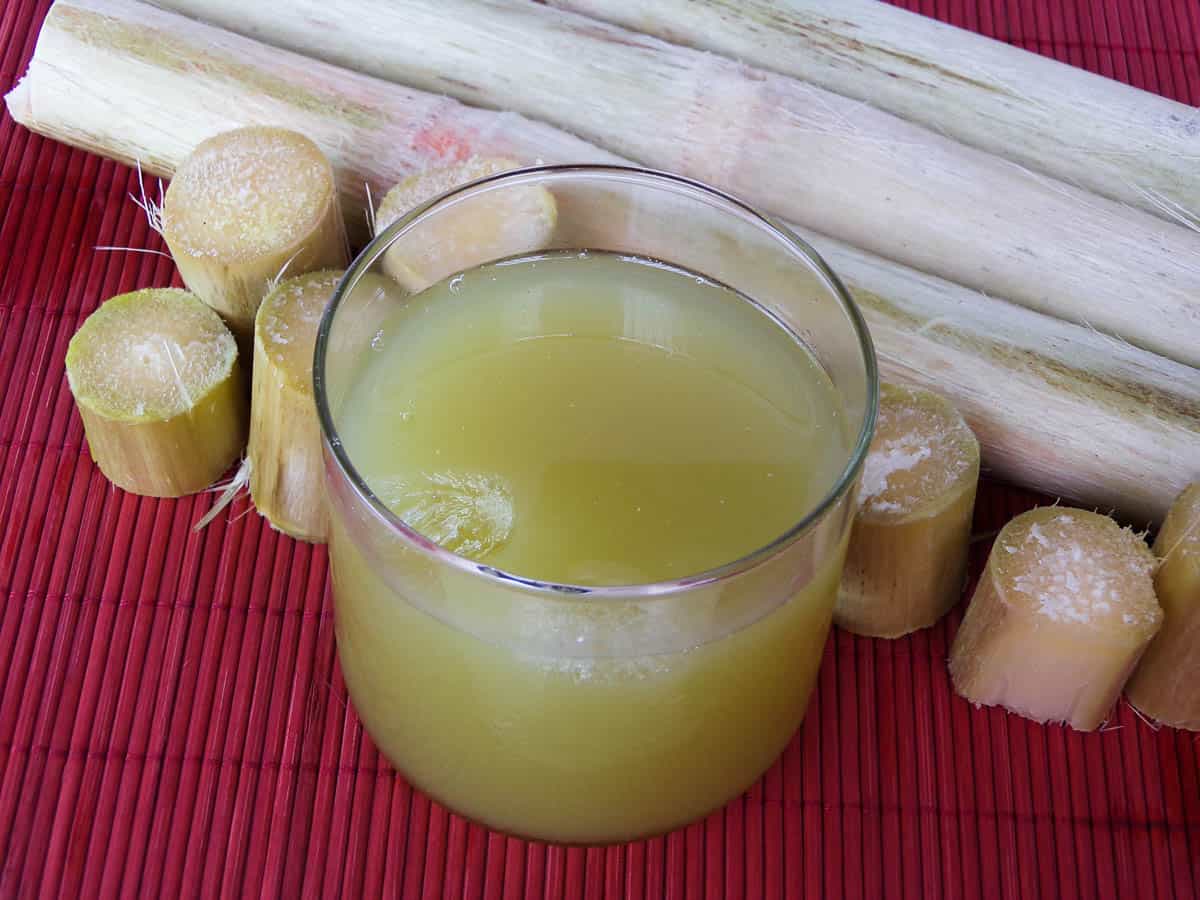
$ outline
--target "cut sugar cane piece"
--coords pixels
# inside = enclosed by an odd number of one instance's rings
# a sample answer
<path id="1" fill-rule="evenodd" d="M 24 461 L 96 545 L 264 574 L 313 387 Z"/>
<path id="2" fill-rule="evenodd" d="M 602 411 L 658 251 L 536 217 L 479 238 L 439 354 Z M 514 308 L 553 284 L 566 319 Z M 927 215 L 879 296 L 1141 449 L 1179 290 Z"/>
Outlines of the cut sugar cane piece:
<path id="1" fill-rule="evenodd" d="M 480 109 L 312 60 L 131 0 L 56 0 L 45 19 L 27 74 L 5 98 L 13 119 L 40 133 L 128 163 L 139 158 L 145 171 L 167 176 L 203 138 L 256 119 L 275 122 L 314 138 L 334 164 L 348 225 L 366 229 L 362 208 L 368 184 L 377 198 L 407 174 L 475 155 L 502 156 L 525 161 L 611 163 L 623 160 L 558 129 L 513 114 Z M 800 230 L 849 285 L 870 326 L 885 377 L 939 391 L 963 413 L 981 442 L 985 466 L 1005 478 L 1091 507 L 1114 508 L 1135 521 L 1161 521 L 1175 496 L 1200 473 L 1200 376 L 1195 369 L 1130 346 L 1091 329 L 1011 304 L 815 233 Z M 572 199 L 556 187 L 558 245 L 589 247 L 586 234 L 577 244 L 565 211 Z"/>
<path id="2" fill-rule="evenodd" d="M 112 297 L 89 316 L 72 339 L 65 357 L 68 383 L 78 405 L 92 457 L 108 480 L 131 493 L 160 497 L 176 497 L 201 490 L 220 477 L 245 446 L 247 422 L 244 389 L 235 340 L 218 315 L 187 290 L 156 287 Z"/>
<path id="3" fill-rule="evenodd" d="M 256 315 L 248 455 L 250 494 L 259 513 L 276 529 L 303 541 L 324 542 L 327 524 L 321 435 L 314 402 L 312 374 L 314 346 L 321 315 L 343 273 L 339 270 L 320 270 L 284 280 L 265 297 Z"/>
<path id="4" fill-rule="evenodd" d="M 294 275 L 321 268 L 344 267 L 348 261 L 348 249 L 331 165 L 319 148 L 305 136 L 282 128 L 253 126 L 224 132 L 200 143 L 178 168 L 168 188 L 162 212 L 163 235 L 187 287 L 220 313 L 245 349 L 250 344 L 256 311 L 271 283 L 284 269 Z"/>
<path id="5" fill-rule="evenodd" d="M 835 613 L 836 624 L 857 634 L 895 638 L 933 624 L 959 600 L 965 578 L 970 531 L 980 465 L 979 443 L 962 417 L 946 400 L 928 391 L 883 383 L 875 436 L 863 468 L 859 510 L 852 531 Z"/>
<path id="6" fill-rule="evenodd" d="M 284 280 L 266 296 L 256 317 L 255 356 L 251 396 L 251 420 L 247 462 L 249 487 L 256 507 L 274 528 L 302 541 L 325 542 L 327 526 L 322 438 L 314 398 L 313 371 L 315 341 L 322 313 L 344 273 L 339 270 L 321 270 Z M 405 302 L 408 296 L 390 277 L 364 272 L 353 290 L 342 299 L 342 313 L 331 333 L 326 358 L 326 387 L 350 383 L 349 372 L 362 362 L 358 350 L 368 342 L 377 350 L 381 325 L 398 304 Z M 330 407 L 336 416 L 342 397 L 330 392 Z"/>
<path id="7" fill-rule="evenodd" d="M 1036 721 L 1063 721 L 1080 730 L 1092 730 L 1103 724 L 1142 653 L 1160 627 L 1163 615 L 1155 596 L 1151 578 L 1156 560 L 1142 539 L 1105 516 L 1078 509 L 1049 507 L 1032 510 L 1013 519 L 998 536 L 950 652 L 950 673 L 957 692 L 977 705 L 999 705 Z"/>
<path id="8" fill-rule="evenodd" d="M 383 269 L 409 291 L 417 292 L 455 273 L 494 260 L 545 249 L 553 232 L 556 218 L 555 198 L 541 185 L 505 189 L 462 208 L 451 207 L 442 211 L 434 225 L 402 238 L 388 250 L 383 259 Z M 376 231 L 381 231 L 420 205 L 463 184 L 520 166 L 508 158 L 474 158 L 454 165 L 412 175 L 387 192 L 375 214 Z"/>
<path id="9" fill-rule="evenodd" d="M 1164 611 L 1162 628 L 1144 655 L 1127 687 L 1127 697 L 1135 708 L 1155 721 L 1175 727 L 1200 731 L 1200 482 L 1195 482 L 1183 491 L 1169 512 L 1158 534 L 1154 547 L 1159 563 L 1154 582 L 1158 600 Z"/>

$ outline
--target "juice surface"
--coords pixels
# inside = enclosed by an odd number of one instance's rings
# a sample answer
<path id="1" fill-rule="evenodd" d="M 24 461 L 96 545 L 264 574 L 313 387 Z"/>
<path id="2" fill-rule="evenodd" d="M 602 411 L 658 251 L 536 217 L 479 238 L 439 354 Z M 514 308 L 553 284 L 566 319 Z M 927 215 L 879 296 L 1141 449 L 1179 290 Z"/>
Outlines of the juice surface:
<path id="1" fill-rule="evenodd" d="M 418 295 L 386 322 L 337 416 L 347 454 L 372 490 L 415 528 L 452 550 L 518 576 L 585 585 L 616 585 L 678 578 L 728 563 L 768 543 L 794 525 L 832 487 L 849 453 L 838 396 L 822 370 L 792 335 L 758 308 L 721 286 L 650 261 L 574 252 L 482 267 Z M 827 634 L 845 547 L 845 532 L 801 580 L 794 557 L 726 581 L 647 601 L 530 594 L 521 587 L 430 564 L 409 550 L 392 555 L 366 552 L 345 507 L 334 501 L 331 543 L 339 656 L 350 693 L 374 741 L 414 784 L 466 816 L 514 834 L 575 844 L 617 841 L 665 831 L 701 816 L 751 785 L 781 751 L 803 717 Z M 566 644 L 516 625 L 532 604 L 544 604 Z M 711 627 L 720 614 L 745 607 L 764 613 L 725 632 Z M 647 621 L 664 623 L 661 649 L 646 645 Z M 586 627 L 610 622 L 616 633 L 594 641 Z M 622 651 L 622 626 L 641 641 Z"/>
<path id="2" fill-rule="evenodd" d="M 660 264 L 609 254 L 570 254 L 510 261 L 477 269 L 427 291 L 388 321 L 338 426 L 353 461 L 371 489 L 405 521 L 446 548 L 524 577 L 586 585 L 636 584 L 694 575 L 740 558 L 785 533 L 831 489 L 846 459 L 836 391 L 811 355 L 774 319 L 727 288 Z"/>

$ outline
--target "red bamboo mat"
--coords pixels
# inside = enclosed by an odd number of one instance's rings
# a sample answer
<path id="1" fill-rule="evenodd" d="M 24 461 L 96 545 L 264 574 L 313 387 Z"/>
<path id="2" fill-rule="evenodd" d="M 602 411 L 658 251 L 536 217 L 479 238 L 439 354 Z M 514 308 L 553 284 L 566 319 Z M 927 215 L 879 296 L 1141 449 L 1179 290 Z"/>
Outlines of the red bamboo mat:
<path id="1" fill-rule="evenodd" d="M 67 341 L 87 313 L 110 294 L 177 279 L 169 259 L 144 253 L 96 251 L 97 244 L 163 249 L 126 193 L 137 186 L 131 170 L 32 135 L 4 116 L 0 126 L 0 680 L 0 896 L 386 896 L 463 898 L 640 897 L 1112 897 L 1194 898 L 1200 895 L 1200 736 L 1168 729 L 1152 731 L 1124 704 L 1104 732 L 1087 735 L 969 706 L 952 693 L 943 661 L 961 613 L 911 638 L 891 642 L 832 635 L 808 719 L 782 758 L 758 785 L 707 820 L 663 838 L 607 849 L 566 849 L 526 843 L 466 823 L 411 790 L 378 755 L 349 706 L 335 656 L 325 553 L 276 535 L 240 502 L 199 536 L 189 530 L 212 500 L 152 501 L 114 490 L 87 456 L 62 367 Z M 1200 2 L 1190 0 L 911 0 L 903 5 L 1194 104 L 1200 103 Z M 0 83 L 6 91 L 24 67 L 48 3 L 6 0 L 0 18 Z M 979 498 L 975 532 L 987 533 L 1043 497 L 988 483 Z M 987 554 L 985 539 L 974 546 L 975 572 Z"/>

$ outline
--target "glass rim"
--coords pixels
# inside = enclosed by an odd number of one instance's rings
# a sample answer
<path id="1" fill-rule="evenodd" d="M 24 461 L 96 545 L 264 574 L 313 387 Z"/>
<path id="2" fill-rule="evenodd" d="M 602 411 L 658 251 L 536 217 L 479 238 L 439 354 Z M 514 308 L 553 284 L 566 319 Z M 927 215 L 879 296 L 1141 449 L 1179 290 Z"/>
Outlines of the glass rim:
<path id="1" fill-rule="evenodd" d="M 313 357 L 314 396 L 324 447 L 354 492 L 380 523 L 413 547 L 438 562 L 509 586 L 519 586 L 550 596 L 574 595 L 619 600 L 673 594 L 729 578 L 758 567 L 799 540 L 841 500 L 854 482 L 868 450 L 878 412 L 879 392 L 878 367 L 873 343 L 863 315 L 842 281 L 813 247 L 787 227 L 730 194 L 692 178 L 646 167 L 606 164 L 558 164 L 513 168 L 463 184 L 415 207 L 372 238 L 346 269 L 324 310 L 318 328 Z M 863 421 L 844 467 L 829 491 L 793 525 L 767 543 L 731 561 L 697 573 L 663 581 L 618 585 L 589 586 L 540 580 L 496 568 L 451 551 L 411 527 L 380 500 L 354 466 L 334 425 L 324 373 L 332 323 L 344 298 L 396 240 L 421 223 L 428 213 L 492 183 L 532 181 L 544 176 L 563 176 L 572 174 L 656 183 L 697 191 L 746 216 L 804 259 L 830 286 L 855 331 L 865 371 L 867 394 Z"/>

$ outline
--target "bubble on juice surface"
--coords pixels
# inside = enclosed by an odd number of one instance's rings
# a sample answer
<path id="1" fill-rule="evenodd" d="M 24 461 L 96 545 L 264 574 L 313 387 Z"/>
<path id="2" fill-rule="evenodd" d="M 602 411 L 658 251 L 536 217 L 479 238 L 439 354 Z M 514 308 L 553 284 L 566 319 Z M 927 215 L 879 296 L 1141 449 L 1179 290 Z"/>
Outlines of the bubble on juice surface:
<path id="1" fill-rule="evenodd" d="M 448 472 L 424 472 L 412 477 L 398 477 L 379 480 L 374 486 L 375 492 L 385 504 L 408 525 L 445 549 L 473 559 L 480 559 L 503 545 L 510 538 L 513 522 L 513 504 L 511 488 L 504 479 L 493 473 Z"/>

